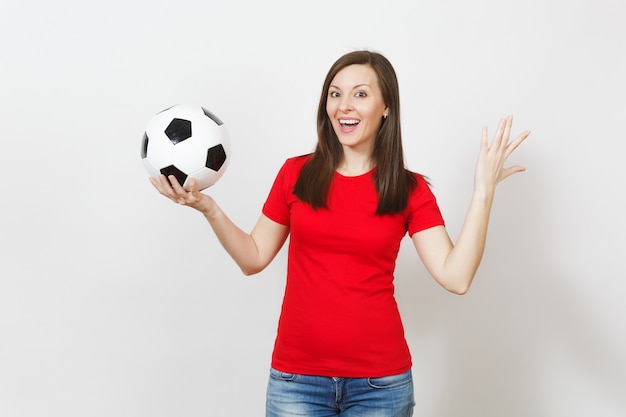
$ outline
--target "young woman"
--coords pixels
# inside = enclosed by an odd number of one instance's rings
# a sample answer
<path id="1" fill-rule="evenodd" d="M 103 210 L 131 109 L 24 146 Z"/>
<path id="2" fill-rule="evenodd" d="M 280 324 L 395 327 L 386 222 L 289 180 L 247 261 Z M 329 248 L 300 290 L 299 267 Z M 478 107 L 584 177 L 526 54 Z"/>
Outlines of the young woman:
<path id="1" fill-rule="evenodd" d="M 481 260 L 485 244 L 488 221 L 496 187 L 500 181 L 525 168 L 518 166 L 504 168 L 505 160 L 531 132 L 525 132 L 509 141 L 512 117 L 501 119 L 491 145 L 484 127 L 475 173 L 474 192 L 461 232 L 455 245 L 450 239 L 435 199 L 423 177 L 405 169 L 401 134 L 398 82 L 393 67 L 383 55 L 367 51 L 355 51 L 342 56 L 331 67 L 324 82 L 317 117 L 318 142 L 314 153 L 288 159 L 279 171 L 256 225 L 250 233 L 244 232 L 231 221 L 210 196 L 199 192 L 194 183 L 185 191 L 174 177 L 150 179 L 156 189 L 174 202 L 194 208 L 204 214 L 221 243 L 246 275 L 257 273 L 270 263 L 290 235 L 286 288 L 273 355 L 267 392 L 266 413 L 268 417 L 305 416 L 386 416 L 390 417 L 411 416 L 414 408 L 411 358 L 394 295 L 393 272 L 401 240 L 408 233 L 420 258 L 433 278 L 448 291 L 462 295 L 468 290 Z"/>

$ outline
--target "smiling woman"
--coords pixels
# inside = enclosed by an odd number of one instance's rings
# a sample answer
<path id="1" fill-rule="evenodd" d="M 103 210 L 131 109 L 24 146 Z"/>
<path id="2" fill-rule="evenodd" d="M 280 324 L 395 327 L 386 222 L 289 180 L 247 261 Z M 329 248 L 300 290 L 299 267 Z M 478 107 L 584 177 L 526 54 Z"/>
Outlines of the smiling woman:
<path id="1" fill-rule="evenodd" d="M 409 233 L 420 257 L 433 278 L 449 291 L 459 294 L 467 292 L 482 257 L 489 215 L 498 181 L 524 169 L 520 167 L 503 168 L 505 160 L 530 133 L 526 131 L 510 142 L 511 117 L 502 120 L 490 145 L 484 128 L 475 177 L 474 195 L 456 246 L 450 239 L 435 198 L 423 176 L 405 169 L 400 123 L 398 82 L 393 67 L 383 55 L 367 51 L 355 51 L 342 56 L 330 69 L 324 82 L 317 115 L 318 143 L 314 153 L 288 159 L 279 171 L 252 233 L 245 233 L 230 220 L 211 197 L 200 192 L 193 181 L 187 191 L 172 177 L 151 180 L 157 190 L 175 202 L 190 206 L 202 212 L 223 245 L 245 274 L 258 273 L 270 263 L 290 235 L 287 281 L 272 359 L 266 406 L 267 417 L 284 417 L 297 415 L 378 416 L 398 417 L 412 415 L 414 405 L 411 357 L 394 295 L 394 270 L 401 240 Z"/>
<path id="2" fill-rule="evenodd" d="M 409 189 L 417 183 L 413 174 L 405 170 L 400 120 L 400 105 L 398 83 L 396 73 L 392 65 L 383 55 L 367 51 L 356 51 L 344 55 L 333 64 L 325 79 L 319 104 L 317 118 L 318 144 L 310 162 L 304 167 L 295 186 L 294 192 L 300 199 L 309 203 L 315 208 L 324 207 L 327 193 L 335 171 L 350 176 L 365 172 L 375 166 L 376 170 L 374 177 L 378 199 L 376 213 L 381 214 L 398 212 L 407 205 Z M 338 118 L 354 119 L 358 109 L 357 117 L 364 117 L 363 126 L 349 135 L 343 130 Z M 360 146 L 344 146 L 340 136 L 350 145 L 350 140 L 370 144 Z"/>
<path id="3" fill-rule="evenodd" d="M 326 106 L 326 111 L 344 151 L 344 159 L 338 168 L 339 172 L 345 175 L 359 175 L 370 170 L 375 162 L 371 160 L 374 144 L 382 123 L 387 116 L 387 107 L 379 87 L 376 74 L 369 65 L 354 64 L 347 67 L 338 72 L 330 86 Z"/>

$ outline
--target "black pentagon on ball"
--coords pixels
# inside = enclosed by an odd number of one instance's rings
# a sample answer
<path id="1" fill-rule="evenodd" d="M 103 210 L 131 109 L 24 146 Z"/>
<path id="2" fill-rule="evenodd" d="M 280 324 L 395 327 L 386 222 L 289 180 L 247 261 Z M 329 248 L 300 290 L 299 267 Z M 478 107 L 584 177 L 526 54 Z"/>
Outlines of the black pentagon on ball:
<path id="1" fill-rule="evenodd" d="M 168 178 L 171 174 L 172 175 L 177 179 L 178 183 L 182 186 L 186 180 L 188 176 L 188 175 L 183 172 L 175 166 L 174 165 L 170 165 L 161 169 L 160 172 Z"/>
<path id="2" fill-rule="evenodd" d="M 192 133 L 191 121 L 184 119 L 174 118 L 167 127 L 164 132 L 171 142 L 175 145 L 191 137 Z"/>
<path id="3" fill-rule="evenodd" d="M 210 169 L 217 171 L 222 167 L 226 160 L 226 153 L 222 144 L 220 144 L 210 148 L 207 153 L 207 157 L 205 166 Z"/>
<path id="4" fill-rule="evenodd" d="M 149 140 L 147 133 L 144 133 L 142 141 L 141 154 L 141 158 L 144 159 L 147 157 L 148 144 Z"/>

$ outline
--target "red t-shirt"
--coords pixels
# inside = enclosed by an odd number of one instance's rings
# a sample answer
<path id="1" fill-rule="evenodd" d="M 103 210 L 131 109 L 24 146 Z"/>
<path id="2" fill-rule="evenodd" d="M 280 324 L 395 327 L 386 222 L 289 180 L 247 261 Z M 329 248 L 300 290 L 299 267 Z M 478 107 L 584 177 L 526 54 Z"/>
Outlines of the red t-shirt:
<path id="1" fill-rule="evenodd" d="M 287 280 L 271 366 L 285 372 L 313 375 L 343 377 L 376 377 L 403 373 L 411 368 L 411 358 L 394 295 L 393 275 L 397 256 L 402 238 L 424 229 L 444 224 L 441 214 L 430 188 L 422 177 L 416 174 L 418 185 L 411 194 L 407 208 L 402 213 L 382 216 L 375 215 L 378 199 L 373 180 L 373 171 L 359 176 L 347 177 L 335 172 L 327 200 L 328 208 L 315 210 L 309 204 L 299 201 L 292 191 L 301 168 L 309 158 L 305 156 L 288 159 L 279 171 L 263 209 L 263 213 L 272 220 L 290 227 Z"/>

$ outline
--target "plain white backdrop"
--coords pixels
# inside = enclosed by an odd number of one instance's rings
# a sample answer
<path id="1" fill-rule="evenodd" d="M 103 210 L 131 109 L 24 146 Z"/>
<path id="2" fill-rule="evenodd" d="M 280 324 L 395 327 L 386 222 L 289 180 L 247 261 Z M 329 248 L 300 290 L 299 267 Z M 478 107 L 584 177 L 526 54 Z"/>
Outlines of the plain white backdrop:
<path id="1" fill-rule="evenodd" d="M 156 111 L 184 101 L 206 106 L 228 124 L 234 156 L 225 176 L 208 191 L 244 230 L 253 227 L 276 172 L 286 157 L 311 152 L 315 143 L 315 114 L 322 81 L 330 65 L 342 54 L 361 47 L 381 52 L 394 63 L 400 82 L 406 159 L 410 168 L 429 176 L 451 234 L 456 239 L 471 195 L 473 169 L 483 124 L 494 130 L 499 118 L 513 113 L 515 134 L 529 128 L 533 133 L 509 161 L 528 168 L 500 185 L 493 211 L 485 257 L 470 292 L 462 298 L 446 293 L 427 276 L 407 238 L 397 264 L 397 295 L 413 355 L 417 403 L 415 416 L 464 417 L 622 416 L 626 414 L 626 304 L 624 126 L 626 115 L 626 4 L 620 0 L 559 0 L 275 1 L 41 1 L 3 0 L 0 10 L 0 199 L 0 417 L 77 417 L 262 416 L 268 368 L 284 284 L 285 251 L 260 275 L 245 278 L 221 247 L 200 214 L 167 201 L 152 189 L 140 160 L 140 142 L 144 126 Z"/>

